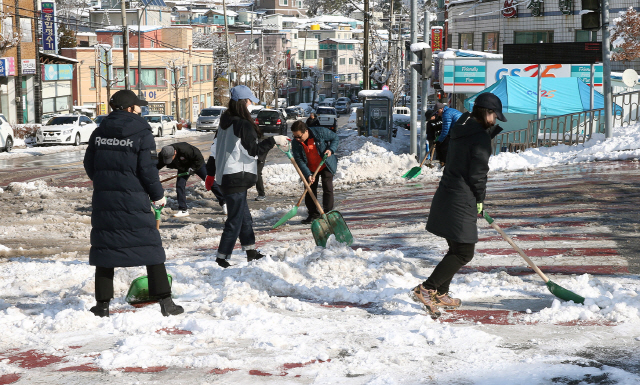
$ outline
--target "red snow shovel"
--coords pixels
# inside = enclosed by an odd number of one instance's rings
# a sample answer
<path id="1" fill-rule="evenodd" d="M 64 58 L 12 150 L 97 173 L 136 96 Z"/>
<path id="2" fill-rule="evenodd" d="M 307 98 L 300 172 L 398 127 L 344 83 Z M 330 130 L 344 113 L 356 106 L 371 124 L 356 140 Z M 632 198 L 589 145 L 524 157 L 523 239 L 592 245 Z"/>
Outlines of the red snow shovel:
<path id="1" fill-rule="evenodd" d="M 307 190 L 305 189 L 302 195 L 296 205 L 286 214 L 275 224 L 273 225 L 272 230 L 278 227 L 286 222 L 290 219 L 297 215 L 298 208 L 307 194 Z M 321 162 L 315 171 L 313 175 L 314 179 L 316 177 L 319 171 L 322 167 L 327 157 L 326 153 Z"/>
<path id="2" fill-rule="evenodd" d="M 334 234 L 337 241 L 351 245 L 353 242 L 353 237 L 342 216 L 339 212 L 334 210 L 327 213 L 324 212 L 320 204 L 313 193 L 309 184 L 293 158 L 290 147 L 285 151 L 278 147 L 281 151 L 287 155 L 303 182 L 308 193 L 312 198 L 321 215 L 321 217 L 313 221 L 311 226 L 311 230 L 317 246 L 325 247 L 330 235 Z"/>
<path id="3" fill-rule="evenodd" d="M 574 303 L 583 304 L 585 299 L 585 298 L 551 281 L 533 262 L 514 242 L 494 221 L 488 214 L 486 211 L 483 211 L 483 215 L 487 222 L 511 245 L 537 274 L 544 280 L 549 291 L 555 296 L 566 301 L 573 301 Z"/>

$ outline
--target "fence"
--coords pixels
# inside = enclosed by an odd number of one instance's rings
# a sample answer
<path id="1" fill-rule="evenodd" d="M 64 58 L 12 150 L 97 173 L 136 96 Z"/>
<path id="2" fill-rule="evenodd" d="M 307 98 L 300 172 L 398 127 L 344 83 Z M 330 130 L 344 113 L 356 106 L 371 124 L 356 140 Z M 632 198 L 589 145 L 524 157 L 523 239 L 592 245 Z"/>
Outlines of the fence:
<path id="1" fill-rule="evenodd" d="M 493 153 L 523 151 L 528 148 L 564 144 L 571 145 L 583 143 L 591 138 L 594 133 L 605 133 L 604 109 L 594 109 L 575 113 L 532 120 L 528 122 L 527 128 L 503 133 L 496 136 L 493 141 Z M 613 126 L 627 126 L 640 121 L 640 90 L 613 95 L 613 103 L 622 109 L 615 108 L 613 116 Z"/>

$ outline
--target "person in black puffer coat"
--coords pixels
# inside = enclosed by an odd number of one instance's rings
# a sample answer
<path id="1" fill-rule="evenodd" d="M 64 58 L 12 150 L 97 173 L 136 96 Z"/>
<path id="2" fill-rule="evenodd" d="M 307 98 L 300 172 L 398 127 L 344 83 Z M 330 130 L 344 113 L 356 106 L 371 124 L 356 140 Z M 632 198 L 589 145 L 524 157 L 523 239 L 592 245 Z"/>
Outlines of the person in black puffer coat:
<path id="1" fill-rule="evenodd" d="M 156 145 L 148 122 L 139 116 L 140 107 L 149 104 L 139 99 L 132 91 L 122 90 L 115 93 L 109 102 L 113 110 L 91 135 L 84 159 L 84 168 L 89 178 L 93 181 L 91 246 L 89 256 L 89 264 L 96 267 L 95 296 L 98 304 L 90 309 L 96 316 L 109 317 L 109 303 L 114 294 L 113 279 L 115 267 L 147 266 L 150 296 L 158 298 L 163 316 L 180 314 L 184 311 L 182 307 L 175 304 L 171 298 L 171 290 L 164 263 L 166 258 L 161 239 L 151 207 L 151 200 L 157 207 L 163 207 L 166 201 L 156 165 Z"/>
<path id="2" fill-rule="evenodd" d="M 311 113 L 305 123 L 307 127 L 313 127 L 320 126 L 319 120 L 318 119 L 315 113 Z"/>
<path id="3" fill-rule="evenodd" d="M 446 164 L 439 186 L 434 195 L 426 226 L 426 230 L 438 236 L 445 238 L 449 246 L 449 250 L 427 280 L 413 289 L 412 294 L 415 301 L 421 302 L 433 317 L 441 315 L 437 307 L 454 308 L 461 306 L 461 300 L 449 296 L 449 286 L 453 277 L 461 267 L 470 262 L 474 255 L 475 245 L 478 241 L 477 226 L 477 215 L 482 212 L 485 198 L 489 158 L 491 154 L 491 139 L 503 129 L 495 125 L 497 119 L 505 122 L 500 99 L 487 91 L 476 98 L 472 112 L 463 114 L 450 132 L 449 150 L 447 155 Z"/>

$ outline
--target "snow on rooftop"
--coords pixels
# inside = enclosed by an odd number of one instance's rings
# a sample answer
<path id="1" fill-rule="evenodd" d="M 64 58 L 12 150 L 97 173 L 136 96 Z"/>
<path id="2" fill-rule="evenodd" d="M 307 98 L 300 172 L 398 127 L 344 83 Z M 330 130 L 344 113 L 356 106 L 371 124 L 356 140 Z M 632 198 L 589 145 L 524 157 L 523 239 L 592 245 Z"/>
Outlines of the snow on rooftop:
<path id="1" fill-rule="evenodd" d="M 441 51 L 438 55 L 439 58 L 451 59 L 455 58 L 464 57 L 472 57 L 472 56 L 485 58 L 498 59 L 502 59 L 504 55 L 500 54 L 494 54 L 485 52 L 457 49 L 449 48 L 445 51 Z M 464 54 L 464 56 L 461 55 Z"/>

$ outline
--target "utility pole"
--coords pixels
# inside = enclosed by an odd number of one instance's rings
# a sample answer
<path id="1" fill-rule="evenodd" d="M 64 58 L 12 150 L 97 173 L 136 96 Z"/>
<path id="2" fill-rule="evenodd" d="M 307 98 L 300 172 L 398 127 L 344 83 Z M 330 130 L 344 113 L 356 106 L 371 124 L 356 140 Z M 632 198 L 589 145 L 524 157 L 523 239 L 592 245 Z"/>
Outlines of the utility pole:
<path id="1" fill-rule="evenodd" d="M 370 88 L 369 67 L 369 0 L 364 0 L 364 36 L 363 69 L 363 90 L 367 90 Z M 411 0 L 413 5 L 413 1 L 417 0 Z"/>
<path id="2" fill-rule="evenodd" d="M 17 119 L 18 124 L 22 124 L 26 122 L 24 122 L 22 99 L 22 72 L 21 68 L 22 64 L 21 53 L 21 44 L 17 44 L 16 47 L 17 75 L 15 79 L 15 100 Z M 15 19 L 15 29 L 18 35 L 18 36 L 22 36 L 21 32 L 20 19 L 20 15 L 19 0 L 15 0 Z M 39 67 L 39 62 L 35 64 Z"/>
<path id="3" fill-rule="evenodd" d="M 421 118 L 421 127 L 420 144 L 418 153 L 420 159 L 423 159 L 425 155 L 425 151 L 430 151 L 425 147 L 427 146 L 426 137 L 426 132 L 427 122 L 423 115 Z M 424 14 L 423 33 L 423 42 L 428 44 L 429 43 L 430 19 L 430 12 L 426 10 Z M 428 84 L 430 79 L 423 77 L 422 80 L 422 110 L 423 114 L 426 110 L 426 107 L 428 95 Z M 423 56 L 422 61 L 422 65 L 431 67 L 431 63 L 426 63 L 427 58 Z"/>
<path id="4" fill-rule="evenodd" d="M 411 88 L 410 95 L 411 93 L 410 106 L 411 113 L 410 122 L 410 153 L 418 155 L 417 148 L 417 107 L 418 85 L 418 74 L 415 68 L 411 67 L 409 70 L 411 75 Z M 411 44 L 417 44 L 417 27 L 418 23 L 417 16 L 417 0 L 411 0 L 411 24 L 410 28 L 411 34 Z M 409 49 L 410 61 L 413 62 L 417 61 L 417 56 Z"/>
<path id="5" fill-rule="evenodd" d="M 178 74 L 179 76 L 179 70 L 174 61 L 173 64 L 174 80 L 176 111 L 176 121 L 180 122 L 179 101 L 179 79 Z"/>
<path id="6" fill-rule="evenodd" d="M 226 9 L 226 0 L 222 0 L 223 6 L 223 15 L 224 19 L 225 33 L 227 56 L 227 71 L 229 83 L 229 90 L 231 87 L 231 79 L 230 54 L 230 47 L 228 31 L 228 25 Z"/>
<path id="7" fill-rule="evenodd" d="M 130 90 L 130 83 L 129 74 L 130 70 L 129 63 L 129 37 L 126 16 L 126 8 L 125 1 L 121 0 L 121 13 L 122 17 L 123 39 L 123 49 L 124 71 L 124 75 L 125 89 Z"/>
<path id="8" fill-rule="evenodd" d="M 609 0 L 602 0 L 601 12 L 602 24 L 602 43 L 603 65 L 603 87 L 604 101 L 605 123 L 605 138 L 612 138 L 612 100 L 611 77 L 611 62 L 609 23 Z"/>
<path id="9" fill-rule="evenodd" d="M 42 80 L 40 60 L 39 49 L 35 49 L 35 56 L 36 68 L 34 84 L 34 101 L 35 123 L 42 123 Z M 41 17 L 38 11 L 38 0 L 33 1 L 36 19 L 34 22 L 35 42 L 38 42 L 40 39 L 39 34 L 38 21 Z"/>
<path id="10" fill-rule="evenodd" d="M 109 101 L 110 101 L 111 91 L 111 63 L 108 59 L 109 55 L 105 55 L 106 74 L 106 80 L 107 102 L 107 112 L 110 113 L 111 111 L 111 107 Z"/>
<path id="11" fill-rule="evenodd" d="M 391 57 L 392 43 L 394 16 L 394 0 L 390 0 L 390 9 L 388 37 L 388 56 L 386 65 L 387 69 L 387 74 L 391 74 Z M 390 76 L 388 76 L 385 83 L 388 87 L 389 81 Z"/>

